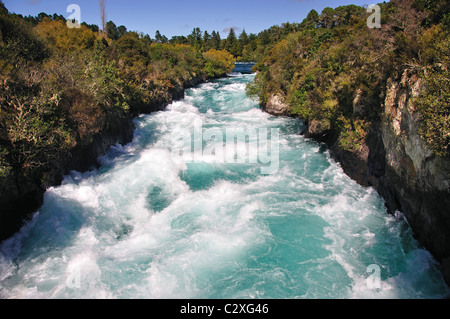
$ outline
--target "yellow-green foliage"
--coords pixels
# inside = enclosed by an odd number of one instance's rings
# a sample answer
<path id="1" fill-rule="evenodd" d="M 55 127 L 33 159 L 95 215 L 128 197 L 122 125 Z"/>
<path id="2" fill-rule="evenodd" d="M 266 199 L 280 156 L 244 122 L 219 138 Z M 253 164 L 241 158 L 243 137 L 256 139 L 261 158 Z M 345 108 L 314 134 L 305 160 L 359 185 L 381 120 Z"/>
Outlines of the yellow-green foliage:
<path id="1" fill-rule="evenodd" d="M 45 17 L 44 20 L 35 27 L 35 31 L 46 41 L 48 46 L 52 49 L 64 52 L 82 51 L 93 47 L 97 36 L 91 30 L 84 26 L 80 28 L 68 28 L 64 22 L 60 20 L 52 21 Z"/>
<path id="2" fill-rule="evenodd" d="M 368 29 L 366 22 L 368 15 L 364 8 L 355 6 L 342 6 L 335 9 L 327 8 L 320 15 L 313 10 L 297 29 L 270 47 L 264 58 L 253 68 L 257 73 L 254 83 L 248 85 L 247 92 L 252 97 L 258 97 L 262 106 L 267 102 L 270 96 L 276 94 L 284 96 L 290 108 L 291 113 L 306 120 L 328 120 L 331 124 L 331 129 L 341 133 L 341 147 L 350 150 L 355 150 L 359 148 L 369 127 L 366 123 L 373 123 L 380 120 L 381 109 L 387 78 L 398 79 L 406 68 L 424 69 L 425 88 L 417 102 L 417 109 L 422 115 L 421 134 L 437 155 L 449 154 L 450 131 L 449 126 L 450 102 L 449 63 L 448 2 L 441 0 L 437 1 L 407 0 L 393 0 L 388 3 L 380 4 L 382 15 L 382 29 Z"/>
<path id="3" fill-rule="evenodd" d="M 4 146 L 0 145 L 0 178 L 2 178 L 7 177 L 12 169 L 9 162 L 7 158 L 8 158 L 9 153 L 7 149 Z"/>
<path id="4" fill-rule="evenodd" d="M 450 156 L 450 58 L 449 54 L 450 50 L 450 36 L 449 32 L 443 29 L 443 25 L 441 24 L 431 28 L 425 32 L 421 38 L 421 42 L 422 58 L 427 61 L 429 65 L 425 67 L 423 72 L 424 84 L 424 89 L 415 102 L 417 109 L 421 114 L 420 131 L 421 135 L 437 156 Z"/>
<path id="5" fill-rule="evenodd" d="M 151 111 L 168 103 L 186 86 L 197 81 L 226 74 L 234 68 L 234 58 L 225 51 L 210 50 L 204 54 L 191 46 L 183 44 L 151 43 L 151 39 L 135 32 L 127 32 L 112 40 L 84 25 L 79 28 L 68 28 L 62 18 L 24 18 L 8 13 L 6 9 L 0 12 L 0 178 L 6 178 L 10 173 L 44 181 L 54 162 L 63 161 L 75 147 L 86 146 L 92 142 L 95 135 L 111 129 L 111 125 L 130 112 L 134 114 Z"/>
<path id="6" fill-rule="evenodd" d="M 232 71 L 234 67 L 235 60 L 232 54 L 224 50 L 219 50 L 212 49 L 202 54 L 206 62 L 204 70 L 207 75 L 211 77 L 223 76 Z"/>
<path id="7" fill-rule="evenodd" d="M 362 147 L 366 138 L 368 129 L 370 124 L 363 120 L 357 120 L 353 122 L 342 116 L 338 119 L 341 123 L 341 132 L 340 136 L 339 143 L 342 149 L 349 151 L 359 151 Z"/>

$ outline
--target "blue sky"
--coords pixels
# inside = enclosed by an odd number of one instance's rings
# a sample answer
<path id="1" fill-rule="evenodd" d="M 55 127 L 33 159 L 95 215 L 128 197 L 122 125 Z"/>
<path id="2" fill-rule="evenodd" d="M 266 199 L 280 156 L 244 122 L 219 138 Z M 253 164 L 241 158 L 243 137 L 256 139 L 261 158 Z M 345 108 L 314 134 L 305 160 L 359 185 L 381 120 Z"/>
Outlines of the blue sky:
<path id="1" fill-rule="evenodd" d="M 175 35 L 188 35 L 195 26 L 210 32 L 214 30 L 220 31 L 222 38 L 226 36 L 230 27 L 234 27 L 239 35 L 243 28 L 248 33 L 257 33 L 274 25 L 280 25 L 285 22 L 301 22 L 312 8 L 320 13 L 323 8 L 350 4 L 361 5 L 368 5 L 380 1 L 359 0 L 225 0 L 106 0 L 107 14 L 107 20 L 113 20 L 117 26 L 124 25 L 131 31 L 136 31 L 147 33 L 153 38 L 156 30 L 170 38 Z M 61 14 L 67 18 L 70 14 L 66 11 L 68 4 L 78 4 L 81 9 L 81 20 L 91 24 L 100 24 L 99 4 L 97 0 L 2 0 L 9 11 L 24 15 L 36 15 L 41 12 Z"/>

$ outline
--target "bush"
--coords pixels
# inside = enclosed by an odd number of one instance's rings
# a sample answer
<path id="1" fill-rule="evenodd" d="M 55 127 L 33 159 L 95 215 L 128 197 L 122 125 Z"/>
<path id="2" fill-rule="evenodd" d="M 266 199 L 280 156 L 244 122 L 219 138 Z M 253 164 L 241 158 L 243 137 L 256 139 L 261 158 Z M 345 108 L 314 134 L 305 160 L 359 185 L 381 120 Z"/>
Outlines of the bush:
<path id="1" fill-rule="evenodd" d="M 231 72 L 234 68 L 235 59 L 230 53 L 224 50 L 218 51 L 220 50 L 211 49 L 203 54 L 203 56 L 206 61 L 205 67 L 204 68 L 204 72 L 210 77 L 216 77 L 223 76 Z"/>
<path id="2" fill-rule="evenodd" d="M 417 109 L 421 115 L 420 128 L 419 132 L 422 138 L 426 141 L 428 145 L 437 156 L 450 157 L 450 73 L 447 66 L 442 65 L 432 68 L 428 68 L 424 76 L 425 82 L 425 89 L 416 100 L 415 103 Z"/>
<path id="3" fill-rule="evenodd" d="M 360 150 L 364 144 L 370 124 L 363 120 L 357 120 L 352 122 L 344 117 L 340 117 L 339 120 L 341 123 L 341 132 L 339 142 L 341 148 L 347 151 L 356 152 Z"/>

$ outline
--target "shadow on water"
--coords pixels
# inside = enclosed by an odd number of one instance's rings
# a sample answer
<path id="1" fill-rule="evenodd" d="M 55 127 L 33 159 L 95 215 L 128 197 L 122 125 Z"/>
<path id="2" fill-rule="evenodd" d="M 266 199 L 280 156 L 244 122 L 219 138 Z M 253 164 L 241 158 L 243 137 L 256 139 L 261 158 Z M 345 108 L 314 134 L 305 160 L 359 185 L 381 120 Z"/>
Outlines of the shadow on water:
<path id="1" fill-rule="evenodd" d="M 39 212 L 39 217 L 27 235 L 19 233 L 16 235 L 22 237 L 20 240 L 22 249 L 19 254 L 14 261 L 19 264 L 28 259 L 38 258 L 57 251 L 61 251 L 72 243 L 78 235 L 80 230 L 89 222 L 84 213 L 85 209 L 77 201 L 69 199 L 48 196 L 44 205 Z M 49 227 L 53 230 L 48 232 Z"/>

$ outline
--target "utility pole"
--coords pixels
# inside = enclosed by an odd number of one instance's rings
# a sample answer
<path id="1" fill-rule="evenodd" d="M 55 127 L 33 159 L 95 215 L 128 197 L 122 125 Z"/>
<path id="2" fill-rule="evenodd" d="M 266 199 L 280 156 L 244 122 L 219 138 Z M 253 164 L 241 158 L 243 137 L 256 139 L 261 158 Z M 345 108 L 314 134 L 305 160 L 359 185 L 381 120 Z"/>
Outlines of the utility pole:
<path id="1" fill-rule="evenodd" d="M 107 33 L 106 16 L 106 7 L 105 0 L 99 0 L 100 9 L 100 13 L 102 26 L 102 32 L 104 37 L 106 38 L 107 37 Z"/>

